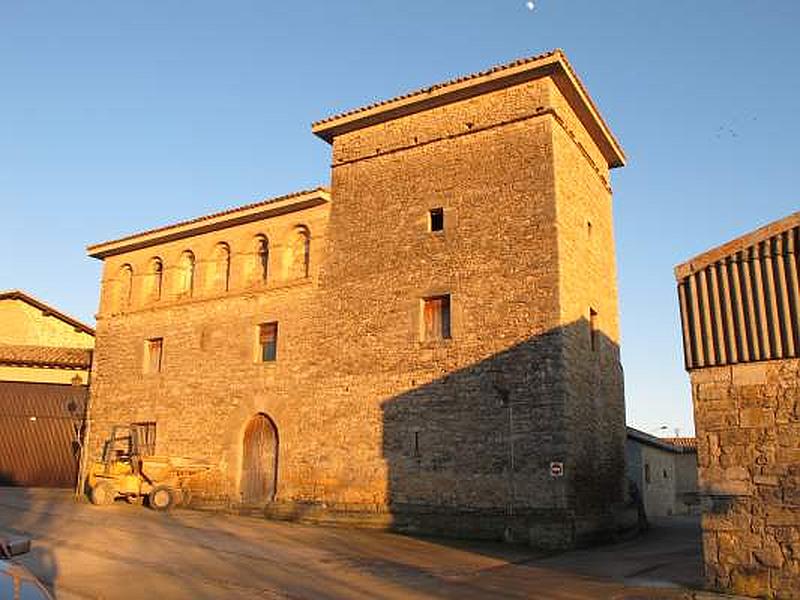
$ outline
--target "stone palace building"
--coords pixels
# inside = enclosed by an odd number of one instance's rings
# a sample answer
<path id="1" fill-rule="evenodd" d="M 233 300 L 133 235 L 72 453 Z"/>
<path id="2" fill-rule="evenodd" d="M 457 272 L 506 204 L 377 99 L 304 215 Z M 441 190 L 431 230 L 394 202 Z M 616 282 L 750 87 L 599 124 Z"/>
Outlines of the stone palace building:
<path id="1" fill-rule="evenodd" d="M 609 169 L 624 165 L 623 151 L 562 52 L 557 50 L 440 84 L 313 123 L 311 131 L 332 146 L 331 187 L 298 192 L 91 246 L 88 254 L 104 261 L 90 414 L 93 452 L 97 452 L 113 423 L 149 423 L 156 437 L 156 453 L 202 457 L 216 465 L 194 498 L 260 507 L 272 517 L 343 521 L 413 531 L 523 540 L 542 546 L 568 546 L 607 534 L 614 526 L 613 511 L 624 498 L 624 399 L 619 353 L 618 310 Z"/>

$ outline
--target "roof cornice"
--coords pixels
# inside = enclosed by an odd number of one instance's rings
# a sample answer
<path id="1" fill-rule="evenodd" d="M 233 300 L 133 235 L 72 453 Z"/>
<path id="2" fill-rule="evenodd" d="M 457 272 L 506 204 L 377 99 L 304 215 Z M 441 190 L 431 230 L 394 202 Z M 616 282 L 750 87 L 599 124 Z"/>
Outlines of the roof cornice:
<path id="1" fill-rule="evenodd" d="M 163 243 L 260 220 L 309 208 L 330 202 L 331 197 L 328 189 L 321 187 L 311 190 L 306 190 L 285 195 L 180 222 L 170 225 L 149 230 L 114 240 L 88 246 L 87 251 L 88 255 L 99 259 Z"/>
<path id="2" fill-rule="evenodd" d="M 429 109 L 544 77 L 551 76 L 600 149 L 610 168 L 624 166 L 626 159 L 624 152 L 562 51 L 557 49 L 537 56 L 521 59 L 483 71 L 417 90 L 400 96 L 335 115 L 313 123 L 312 132 L 329 143 L 339 135 Z"/>

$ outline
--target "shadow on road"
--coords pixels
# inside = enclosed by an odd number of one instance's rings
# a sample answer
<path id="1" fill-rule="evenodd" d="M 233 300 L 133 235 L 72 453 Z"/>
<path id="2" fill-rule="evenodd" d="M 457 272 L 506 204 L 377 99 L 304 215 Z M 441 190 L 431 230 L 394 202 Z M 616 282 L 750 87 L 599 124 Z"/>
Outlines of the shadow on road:
<path id="1" fill-rule="evenodd" d="M 120 502 L 105 508 L 74 502 L 70 493 L 62 490 L 0 488 L 0 531 L 32 536 L 35 548 L 22 562 L 57 596 L 135 598 L 141 597 L 210 599 L 215 598 L 371 599 L 376 598 L 492 598 L 568 600 L 599 598 L 681 598 L 680 591 L 665 587 L 678 584 L 691 585 L 699 574 L 699 535 L 695 521 L 660 521 L 644 536 L 627 542 L 549 556 L 523 545 L 416 537 L 375 531 L 315 526 L 180 509 L 166 514 Z"/>

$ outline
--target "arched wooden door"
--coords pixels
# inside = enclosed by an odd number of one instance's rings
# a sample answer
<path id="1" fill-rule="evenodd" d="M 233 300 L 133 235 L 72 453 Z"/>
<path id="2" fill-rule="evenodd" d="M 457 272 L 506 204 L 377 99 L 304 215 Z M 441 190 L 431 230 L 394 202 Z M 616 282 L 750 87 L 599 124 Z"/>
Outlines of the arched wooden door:
<path id="1" fill-rule="evenodd" d="M 277 477 L 278 443 L 277 429 L 269 417 L 263 414 L 256 414 L 249 422 L 245 430 L 243 441 L 243 447 L 241 485 L 242 502 L 248 504 L 259 504 L 271 501 L 275 496 Z"/>

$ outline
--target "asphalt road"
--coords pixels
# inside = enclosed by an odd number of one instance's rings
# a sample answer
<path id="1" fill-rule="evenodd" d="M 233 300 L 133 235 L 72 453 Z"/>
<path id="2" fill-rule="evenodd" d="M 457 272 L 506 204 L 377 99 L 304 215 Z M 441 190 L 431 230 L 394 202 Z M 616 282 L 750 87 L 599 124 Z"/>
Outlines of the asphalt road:
<path id="1" fill-rule="evenodd" d="M 73 502 L 68 491 L 0 488 L 0 533 L 27 534 L 34 539 L 31 553 L 18 559 L 43 581 L 59 600 L 95 598 L 132 599 L 349 599 L 530 598 L 550 600 L 690 598 L 683 585 L 700 586 L 699 530 L 695 521 L 673 520 L 668 527 L 656 528 L 637 540 L 549 557 L 515 545 L 414 538 L 381 532 L 300 525 L 237 516 L 182 510 L 164 514 L 119 502 L 108 508 Z"/>

